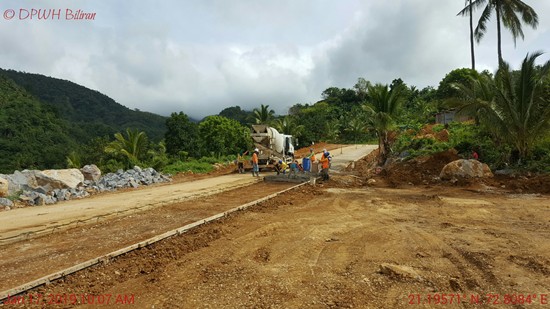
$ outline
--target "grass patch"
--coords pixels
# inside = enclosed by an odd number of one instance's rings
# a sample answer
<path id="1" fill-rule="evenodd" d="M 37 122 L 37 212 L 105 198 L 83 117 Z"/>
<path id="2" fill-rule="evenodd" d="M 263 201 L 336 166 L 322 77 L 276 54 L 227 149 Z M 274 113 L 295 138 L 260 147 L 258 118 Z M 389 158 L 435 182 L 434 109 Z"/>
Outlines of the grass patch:
<path id="1" fill-rule="evenodd" d="M 163 168 L 163 172 L 168 173 L 173 175 L 182 172 L 188 172 L 190 171 L 197 174 L 212 172 L 214 168 L 211 163 L 205 162 L 201 162 L 194 160 L 189 161 L 178 161 L 168 165 Z"/>

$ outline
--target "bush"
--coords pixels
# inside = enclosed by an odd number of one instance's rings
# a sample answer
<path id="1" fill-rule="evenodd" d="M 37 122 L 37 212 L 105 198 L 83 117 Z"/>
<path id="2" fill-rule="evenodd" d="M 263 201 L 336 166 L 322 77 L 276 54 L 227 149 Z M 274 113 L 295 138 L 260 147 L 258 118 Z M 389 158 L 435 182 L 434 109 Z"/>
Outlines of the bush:
<path id="1" fill-rule="evenodd" d="M 236 160 L 236 155 L 225 155 L 227 156 L 211 157 L 200 157 L 202 158 L 198 159 L 198 162 L 205 163 L 213 164 L 220 163 L 225 164 L 232 161 Z"/>
<path id="2" fill-rule="evenodd" d="M 194 173 L 206 173 L 210 172 L 214 169 L 211 163 L 205 162 L 200 162 L 196 160 L 190 161 L 178 161 L 168 165 L 163 168 L 162 173 L 168 173 L 173 175 L 182 172 L 186 172 L 190 171 Z"/>

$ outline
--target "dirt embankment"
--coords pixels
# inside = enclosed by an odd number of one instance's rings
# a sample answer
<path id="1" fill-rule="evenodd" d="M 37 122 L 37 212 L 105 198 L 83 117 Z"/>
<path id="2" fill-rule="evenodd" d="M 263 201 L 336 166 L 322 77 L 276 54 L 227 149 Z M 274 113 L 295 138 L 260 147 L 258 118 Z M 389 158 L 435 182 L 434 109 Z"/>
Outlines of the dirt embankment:
<path id="1" fill-rule="evenodd" d="M 374 152 L 354 164 L 354 168 L 348 167 L 347 171 L 352 172 L 362 177 L 375 179 L 377 181 L 376 185 L 382 187 L 386 186 L 395 188 L 407 186 L 445 186 L 460 187 L 476 189 L 491 187 L 507 192 L 516 193 L 531 193 L 550 194 L 550 175 L 496 175 L 492 178 L 473 178 L 469 179 L 459 178 L 455 181 L 443 181 L 439 179 L 440 173 L 444 166 L 449 163 L 460 158 L 454 150 L 449 150 L 429 156 L 423 156 L 405 161 L 394 160 L 382 168 L 376 169 L 376 162 L 378 153 Z"/>

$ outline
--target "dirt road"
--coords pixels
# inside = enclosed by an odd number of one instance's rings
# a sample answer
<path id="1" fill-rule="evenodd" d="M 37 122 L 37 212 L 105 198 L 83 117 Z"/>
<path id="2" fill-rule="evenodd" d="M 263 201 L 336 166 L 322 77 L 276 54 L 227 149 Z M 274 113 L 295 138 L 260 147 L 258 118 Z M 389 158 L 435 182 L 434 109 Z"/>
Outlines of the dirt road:
<path id="1" fill-rule="evenodd" d="M 49 274 L 141 241 L 151 237 L 244 204 L 294 185 L 290 183 L 274 184 L 264 183 L 248 174 L 234 174 L 172 184 L 167 184 L 123 192 L 116 192 L 81 200 L 71 201 L 50 206 L 24 208 L 0 213 L 0 219 L 3 223 L 0 227 L 1 238 L 12 241 L 0 247 L 0 268 L 14 270 L 0 272 L 0 291 L 6 290 Z M 367 147 L 359 147 L 363 151 L 357 152 L 357 147 L 350 147 L 344 154 L 353 153 L 353 156 L 336 156 L 335 161 L 343 164 L 350 160 L 355 160 L 369 151 Z M 28 239 L 21 239 L 29 233 L 33 236 Z M 48 263 L 48 267 L 44 267 L 44 262 Z"/>
<path id="2" fill-rule="evenodd" d="M 73 307 L 95 308 L 101 305 L 106 308 L 331 308 L 550 308 L 550 195 L 514 194 L 489 186 L 452 187 L 448 185 L 410 185 L 393 188 L 364 186 L 361 176 L 333 175 L 330 181 L 314 187 L 307 185 L 245 211 L 237 212 L 222 220 L 199 227 L 187 233 L 131 252 L 20 295 L 24 300 L 42 298 L 38 305 L 6 303 L 6 307 L 62 308 Z M 196 217 L 254 198 L 249 192 L 262 195 L 282 189 L 280 184 L 255 183 L 250 186 L 210 196 L 122 216 L 2 247 L 0 251 L 0 266 L 4 271 L 0 277 L 5 286 L 14 287 L 20 275 L 28 277 L 35 272 L 46 271 L 50 265 L 65 265 L 84 259 L 82 255 L 106 252 L 142 237 L 159 234 L 163 228 L 183 224 Z"/>
<path id="3" fill-rule="evenodd" d="M 96 220 L 67 229 L 6 245 L 0 246 L 0 269 L 5 270 L 0 272 L 0 291 L 4 291 L 83 262 L 98 257 L 171 230 L 258 199 L 270 194 L 290 187 L 295 184 L 272 184 L 260 182 L 251 187 L 239 188 L 199 198 L 145 210 L 137 209 L 119 216 Z"/>
<path id="4" fill-rule="evenodd" d="M 144 209 L 174 203 L 185 200 L 222 192 L 230 189 L 249 185 L 260 180 L 247 174 L 232 174 L 223 176 L 182 183 L 157 185 L 155 186 L 122 192 L 107 193 L 80 200 L 73 200 L 49 206 L 30 207 L 0 212 L 0 241 L 8 240 L 29 234 L 48 233 L 56 229 L 70 227 L 80 223 L 100 217 L 121 214 L 128 211 L 133 212 L 137 209 Z"/>
<path id="5" fill-rule="evenodd" d="M 440 306 L 447 308 L 549 308 L 550 297 L 550 200 L 548 196 L 526 195 L 511 195 L 454 188 L 433 188 L 413 187 L 409 189 L 350 187 L 338 181 L 336 175 L 332 186 L 301 189 L 225 219 L 199 228 L 193 233 L 174 238 L 128 254 L 110 263 L 69 276 L 65 280 L 31 292 L 35 294 L 79 294 L 131 296 L 136 307 L 141 308 L 429 308 Z M 113 296 L 109 306 L 116 307 Z"/>
<path id="6" fill-rule="evenodd" d="M 122 215 L 127 212 L 134 212 L 138 209 L 145 209 L 205 196 L 252 184 L 261 180 L 248 174 L 231 174 L 222 176 L 181 183 L 165 184 L 123 192 L 116 192 L 103 194 L 80 200 L 73 200 L 49 206 L 23 208 L 0 212 L 0 243 L 12 242 L 16 240 L 51 232 L 56 230 L 69 228 L 102 217 Z M 333 164 L 336 169 L 362 157 L 372 151 L 373 146 L 363 145 L 342 147 L 333 154 L 334 158 Z"/>

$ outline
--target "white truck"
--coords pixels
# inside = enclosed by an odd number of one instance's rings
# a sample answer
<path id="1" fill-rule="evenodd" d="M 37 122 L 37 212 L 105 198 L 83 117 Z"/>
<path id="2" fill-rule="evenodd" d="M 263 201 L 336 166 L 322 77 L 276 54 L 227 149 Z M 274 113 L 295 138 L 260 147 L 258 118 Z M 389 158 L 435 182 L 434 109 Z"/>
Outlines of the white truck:
<path id="1" fill-rule="evenodd" d="M 288 162 L 292 161 L 294 157 L 294 153 L 293 136 L 280 133 L 274 128 L 264 125 L 252 125 L 251 136 L 254 142 L 255 146 L 259 151 L 259 167 L 264 168 L 273 163 L 279 160 L 284 160 Z"/>

